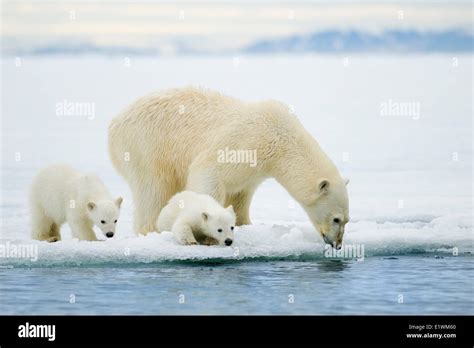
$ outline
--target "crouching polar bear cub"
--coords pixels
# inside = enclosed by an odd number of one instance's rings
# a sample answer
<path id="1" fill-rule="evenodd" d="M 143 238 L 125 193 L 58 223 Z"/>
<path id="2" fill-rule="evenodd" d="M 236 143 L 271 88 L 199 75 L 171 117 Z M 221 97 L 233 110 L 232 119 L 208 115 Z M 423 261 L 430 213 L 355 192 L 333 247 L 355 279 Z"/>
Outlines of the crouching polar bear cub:
<path id="1" fill-rule="evenodd" d="M 39 172 L 33 181 L 30 193 L 30 204 L 32 224 L 32 238 L 52 242 L 60 240 L 60 228 L 63 223 L 67 222 L 70 226 L 73 236 L 79 239 L 92 241 L 97 240 L 93 227 L 95 224 L 107 238 L 113 237 L 119 215 L 122 198 L 113 199 L 103 182 L 95 175 L 85 175 L 66 165 L 61 164 L 48 167 Z"/>
<path id="2" fill-rule="evenodd" d="M 109 150 L 112 162 L 117 170 L 127 181 L 132 191 L 135 208 L 134 223 L 136 232 L 144 234 L 156 230 L 155 222 L 161 210 L 172 196 L 178 192 L 185 190 L 208 194 L 224 206 L 233 205 L 237 218 L 237 225 L 250 224 L 249 209 L 255 189 L 266 179 L 275 178 L 304 209 L 326 243 L 340 248 L 345 227 L 349 219 L 349 206 L 346 185 L 348 181 L 341 177 L 336 167 L 317 142 L 298 120 L 288 106 L 276 101 L 246 102 L 211 91 L 195 88 L 186 88 L 159 92 L 141 98 L 133 103 L 111 122 L 109 129 Z M 230 156 L 222 156 L 223 153 L 242 153 L 251 152 L 252 161 L 236 160 Z M 324 117 L 320 117 L 316 124 L 324 124 Z M 288 201 L 282 201 L 282 205 L 286 206 Z"/>
<path id="3" fill-rule="evenodd" d="M 166 231 L 171 231 L 179 242 L 183 244 L 189 244 L 224 245 L 229 246 L 233 243 L 234 228 L 236 217 L 232 206 L 224 208 L 214 199 L 210 196 L 189 191 L 184 191 L 173 196 L 166 206 L 162 209 L 156 223 L 159 232 Z"/>

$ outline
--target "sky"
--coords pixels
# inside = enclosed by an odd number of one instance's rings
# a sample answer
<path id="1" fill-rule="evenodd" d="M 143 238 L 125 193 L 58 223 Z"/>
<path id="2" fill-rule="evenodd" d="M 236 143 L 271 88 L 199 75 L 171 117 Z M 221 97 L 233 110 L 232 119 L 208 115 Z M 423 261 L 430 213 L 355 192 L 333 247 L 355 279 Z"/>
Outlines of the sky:
<path id="1" fill-rule="evenodd" d="M 174 50 L 180 44 L 201 48 L 206 51 L 217 51 L 242 47 L 261 39 L 282 37 L 328 30 L 347 30 L 352 29 L 373 32 L 378 32 L 389 29 L 432 31 L 456 29 L 472 32 L 472 6 L 470 1 L 439 1 L 435 2 L 419 1 L 302 1 L 290 2 L 262 0 L 257 1 L 138 1 L 35 1 L 1 0 L 2 50 L 37 47 L 50 44 L 63 44 L 88 43 L 101 46 L 158 47 L 164 52 Z"/>

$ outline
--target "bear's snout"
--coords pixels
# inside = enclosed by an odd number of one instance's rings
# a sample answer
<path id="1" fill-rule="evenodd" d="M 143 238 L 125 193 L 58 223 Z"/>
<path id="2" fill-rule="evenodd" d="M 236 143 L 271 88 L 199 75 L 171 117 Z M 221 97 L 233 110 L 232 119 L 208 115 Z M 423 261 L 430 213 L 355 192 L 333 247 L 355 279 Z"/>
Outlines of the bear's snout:
<path id="1" fill-rule="evenodd" d="M 334 241 L 329 237 L 328 236 L 323 234 L 323 236 L 322 236 L 325 243 L 330 245 L 334 248 L 336 248 L 336 250 L 340 250 L 342 247 L 342 240 Z"/>
<path id="2" fill-rule="evenodd" d="M 107 238 L 112 238 L 114 235 L 114 233 L 112 232 L 107 232 L 106 235 Z"/>
<path id="3" fill-rule="evenodd" d="M 325 243 L 330 245 L 333 246 L 333 243 L 329 237 L 324 234 L 322 236 Z"/>
<path id="4" fill-rule="evenodd" d="M 224 242 L 226 246 L 230 246 L 232 244 L 233 240 L 229 238 L 226 238 Z"/>

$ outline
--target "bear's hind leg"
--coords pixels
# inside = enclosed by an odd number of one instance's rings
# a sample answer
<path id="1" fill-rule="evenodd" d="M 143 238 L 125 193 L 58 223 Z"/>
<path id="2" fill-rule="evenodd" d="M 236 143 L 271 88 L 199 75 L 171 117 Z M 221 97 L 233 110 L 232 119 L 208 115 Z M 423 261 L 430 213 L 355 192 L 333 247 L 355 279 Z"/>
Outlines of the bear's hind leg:
<path id="1" fill-rule="evenodd" d="M 44 241 L 54 242 L 60 240 L 59 228 L 55 222 L 50 218 L 38 207 L 33 207 L 31 219 L 32 219 L 32 238 L 37 240 Z"/>
<path id="2" fill-rule="evenodd" d="M 50 237 L 46 240 L 49 242 L 54 242 L 59 241 L 61 240 L 60 229 L 56 223 L 53 223 L 50 228 L 50 234 L 49 232 Z"/>
<path id="3" fill-rule="evenodd" d="M 147 233 L 157 231 L 156 222 L 157 219 L 161 210 L 174 193 L 173 191 L 169 193 L 170 183 L 166 184 L 160 184 L 161 180 L 155 179 L 156 180 L 143 181 L 137 182 L 131 185 L 135 207 L 134 216 L 134 228 L 136 233 L 146 235 Z"/>

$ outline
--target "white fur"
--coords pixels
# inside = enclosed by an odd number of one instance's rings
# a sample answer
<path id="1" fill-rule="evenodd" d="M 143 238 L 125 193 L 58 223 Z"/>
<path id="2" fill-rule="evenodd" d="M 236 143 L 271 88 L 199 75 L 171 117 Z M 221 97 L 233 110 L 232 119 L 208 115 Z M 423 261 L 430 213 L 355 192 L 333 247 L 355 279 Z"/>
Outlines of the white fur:
<path id="1" fill-rule="evenodd" d="M 277 101 L 245 102 L 207 90 L 194 88 L 184 88 L 156 93 L 139 99 L 113 120 L 109 128 L 109 151 L 114 166 L 130 185 L 136 209 L 134 218 L 135 230 L 143 234 L 156 230 L 155 222 L 162 208 L 173 195 L 185 189 L 208 194 L 225 206 L 232 204 L 237 214 L 237 225 L 250 224 L 249 209 L 253 193 L 260 183 L 267 178 L 275 178 L 305 209 L 310 219 L 328 243 L 341 244 L 345 224 L 348 220 L 348 198 L 345 183 L 335 166 L 316 141 L 303 127 L 287 106 Z M 217 152 L 226 148 L 255 150 L 257 154 L 256 166 L 245 163 L 219 163 Z M 333 222 L 336 217 L 341 220 L 339 224 Z M 327 185 L 320 186 L 320 182 L 327 182 Z"/>
<path id="2" fill-rule="evenodd" d="M 236 222 L 236 217 L 232 206 L 224 208 L 213 198 L 206 194 L 201 194 L 189 191 L 184 191 L 173 196 L 166 206 L 162 209 L 156 223 L 159 232 L 164 231 L 171 231 L 179 242 L 183 244 L 209 244 L 229 245 L 233 242 L 234 236 L 233 230 Z"/>
<path id="3" fill-rule="evenodd" d="M 115 233 L 116 221 L 119 215 L 122 198 L 113 199 L 102 181 L 95 175 L 84 175 L 67 165 L 61 164 L 48 167 L 39 172 L 33 181 L 30 193 L 30 202 L 32 225 L 32 238 L 53 242 L 61 239 L 60 232 L 61 225 L 66 222 L 70 225 L 73 236 L 81 240 L 97 240 L 93 227 L 95 225 L 100 228 L 104 235 L 109 232 Z M 101 221 L 105 221 L 104 225 Z"/>

